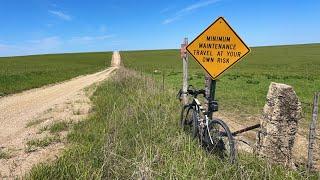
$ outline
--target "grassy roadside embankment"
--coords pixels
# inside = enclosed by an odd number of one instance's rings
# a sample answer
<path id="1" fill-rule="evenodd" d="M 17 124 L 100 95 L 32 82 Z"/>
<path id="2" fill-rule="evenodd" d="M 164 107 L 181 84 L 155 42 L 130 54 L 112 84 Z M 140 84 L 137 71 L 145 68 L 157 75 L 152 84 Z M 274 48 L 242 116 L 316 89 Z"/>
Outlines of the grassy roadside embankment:
<path id="1" fill-rule="evenodd" d="M 0 97 L 9 94 L 20 92 L 24 90 L 40 87 L 44 85 L 50 84 L 67 80 L 80 75 L 92 73 L 96 72 L 105 68 L 109 66 L 112 53 L 108 52 L 106 53 L 83 53 L 63 54 L 41 55 L 28 56 L 14 57 L 0 57 Z"/>
<path id="2" fill-rule="evenodd" d="M 270 83 L 275 82 L 288 84 L 293 86 L 302 103 L 304 113 L 305 121 L 301 122 L 307 128 L 311 118 L 311 106 L 313 99 L 314 92 L 320 91 L 320 44 L 308 44 L 306 45 L 295 45 L 251 48 L 251 53 L 220 77 L 217 83 L 217 92 L 216 96 L 219 102 L 219 111 L 235 114 L 240 114 L 249 116 L 259 114 L 262 110 Z M 181 87 L 182 71 L 182 63 L 179 50 L 156 50 L 154 51 L 135 51 L 123 52 L 122 56 L 125 61 L 126 67 L 150 74 L 161 79 L 164 72 L 166 84 L 178 91 Z M 193 59 L 189 58 L 189 83 L 199 89 L 204 87 L 204 72 L 201 67 Z M 154 73 L 155 69 L 162 73 Z"/>
<path id="3" fill-rule="evenodd" d="M 143 76 L 135 75 L 131 72 L 120 70 L 112 80 L 106 82 L 99 87 L 92 98 L 94 105 L 94 112 L 91 117 L 75 126 L 67 139 L 70 145 L 58 160 L 47 164 L 35 166 L 27 177 L 32 179 L 127 179 L 148 178 L 171 179 L 284 179 L 293 179 L 308 178 L 301 175 L 299 171 L 291 171 L 278 166 L 272 166 L 250 155 L 241 155 L 238 165 L 231 165 L 213 155 L 205 153 L 199 146 L 197 142 L 179 128 L 178 123 L 180 109 L 175 98 L 175 89 L 169 88 L 163 91 L 160 83 Z"/>

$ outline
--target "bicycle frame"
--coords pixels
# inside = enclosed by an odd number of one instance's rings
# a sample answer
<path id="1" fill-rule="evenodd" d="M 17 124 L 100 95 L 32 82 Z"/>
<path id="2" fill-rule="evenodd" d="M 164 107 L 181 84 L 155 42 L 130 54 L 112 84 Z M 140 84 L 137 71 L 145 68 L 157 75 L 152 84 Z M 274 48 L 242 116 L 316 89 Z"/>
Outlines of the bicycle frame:
<path id="1" fill-rule="evenodd" d="M 195 106 L 195 110 L 200 113 L 200 110 L 204 116 L 204 118 L 203 119 L 199 117 L 198 120 L 198 125 L 199 131 L 201 135 L 202 136 L 203 136 L 203 132 L 206 131 L 207 131 L 208 135 L 210 133 L 209 130 L 208 125 L 209 127 L 209 120 L 210 120 L 208 116 L 208 112 L 206 112 L 204 107 L 202 106 L 200 102 L 197 98 L 193 98 L 193 100 L 191 104 L 193 105 L 191 106 Z M 214 143 L 212 138 L 211 137 L 210 135 L 209 138 L 210 136 L 210 140 L 212 144 Z"/>

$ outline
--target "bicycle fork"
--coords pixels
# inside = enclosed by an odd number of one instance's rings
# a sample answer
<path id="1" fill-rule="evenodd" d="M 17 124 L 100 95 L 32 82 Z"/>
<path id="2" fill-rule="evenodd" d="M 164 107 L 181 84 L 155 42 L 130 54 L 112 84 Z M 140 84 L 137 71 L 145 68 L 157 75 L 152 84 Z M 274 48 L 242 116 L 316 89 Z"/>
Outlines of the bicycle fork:
<path id="1" fill-rule="evenodd" d="M 214 144 L 213 140 L 210 134 L 209 127 L 208 115 L 205 115 L 205 127 L 207 131 L 211 144 Z"/>
<path id="2" fill-rule="evenodd" d="M 200 118 L 198 120 L 199 128 L 200 140 L 203 141 L 205 140 L 205 135 L 204 133 L 206 130 L 209 137 L 210 142 L 209 143 L 214 144 L 213 140 L 210 134 L 209 128 L 209 124 L 208 115 L 206 115 L 205 114 L 204 119 Z M 205 142 L 207 143 L 209 142 Z"/>

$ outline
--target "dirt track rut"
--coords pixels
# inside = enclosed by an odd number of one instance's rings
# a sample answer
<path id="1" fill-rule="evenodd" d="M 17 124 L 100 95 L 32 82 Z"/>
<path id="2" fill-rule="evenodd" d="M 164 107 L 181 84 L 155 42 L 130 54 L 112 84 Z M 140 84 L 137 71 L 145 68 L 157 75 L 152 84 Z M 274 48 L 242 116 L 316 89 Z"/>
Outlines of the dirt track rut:
<path id="1" fill-rule="evenodd" d="M 89 75 L 77 78 L 70 81 L 59 84 L 49 87 L 37 89 L 18 94 L 0 99 L 0 144 L 1 144 L 15 137 L 19 132 L 23 130 L 28 122 L 36 115 L 48 109 L 54 105 L 64 101 L 75 94 L 80 90 L 102 80 L 106 79 L 117 67 L 111 67 L 103 71 Z"/>
<path id="2" fill-rule="evenodd" d="M 40 88 L 30 90 L 20 93 L 1 98 L 0 99 L 0 154 L 2 149 L 15 149 L 14 157 L 13 157 L 8 160 L 0 159 L 0 177 L 14 177 L 25 172 L 29 168 L 42 158 L 28 162 L 28 157 L 33 156 L 29 154 L 26 156 L 23 149 L 28 139 L 27 136 L 32 136 L 36 134 L 34 128 L 30 127 L 27 127 L 29 123 L 42 116 L 49 110 L 54 108 L 60 106 L 60 114 L 65 112 L 69 109 L 66 109 L 67 105 L 71 102 L 82 100 L 86 98 L 86 101 L 90 101 L 82 90 L 92 85 L 107 79 L 114 71 L 120 67 L 120 62 L 121 60 L 119 52 L 114 52 L 112 59 L 111 66 L 103 71 L 88 75 L 81 76 L 61 83 Z M 84 106 L 91 106 L 88 103 Z M 64 119 L 68 119 L 67 115 Z M 54 151 L 53 147 L 50 151 Z M 21 167 L 13 167 L 16 165 Z"/>

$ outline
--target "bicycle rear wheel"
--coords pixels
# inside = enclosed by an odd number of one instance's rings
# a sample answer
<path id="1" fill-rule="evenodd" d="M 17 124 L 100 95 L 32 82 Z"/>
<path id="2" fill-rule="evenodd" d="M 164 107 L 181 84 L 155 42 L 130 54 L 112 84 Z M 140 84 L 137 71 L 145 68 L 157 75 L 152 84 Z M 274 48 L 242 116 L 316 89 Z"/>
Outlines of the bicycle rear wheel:
<path id="1" fill-rule="evenodd" d="M 208 127 L 205 137 L 206 147 L 208 151 L 218 154 L 222 159 L 229 159 L 230 163 L 234 163 L 236 158 L 235 142 L 233 137 L 228 126 L 221 120 L 219 119 L 215 119 L 211 121 L 210 120 Z"/>

